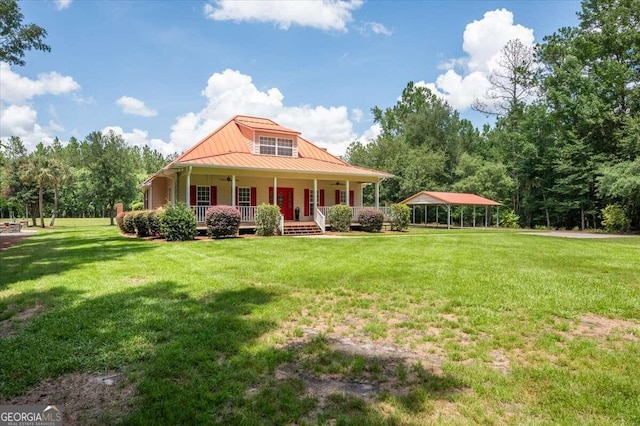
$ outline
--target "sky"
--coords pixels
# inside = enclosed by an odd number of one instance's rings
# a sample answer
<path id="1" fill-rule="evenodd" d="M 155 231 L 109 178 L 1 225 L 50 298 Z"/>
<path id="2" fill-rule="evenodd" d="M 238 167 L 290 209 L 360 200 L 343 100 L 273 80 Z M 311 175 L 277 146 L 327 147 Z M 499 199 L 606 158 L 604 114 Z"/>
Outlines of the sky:
<path id="1" fill-rule="evenodd" d="M 23 0 L 19 2 L 26 23 L 35 23 L 46 29 L 51 52 L 29 51 L 23 67 L 0 63 L 0 139 L 18 135 L 31 150 L 39 141 L 49 144 L 55 136 L 64 142 L 73 136 L 81 140 L 92 131 L 116 131 L 131 145 L 148 145 L 166 155 L 185 150 L 237 114 L 266 117 L 301 132 L 303 137 L 337 155 L 343 155 L 348 144 L 356 140 L 366 143 L 380 134 L 371 114 L 371 107 L 393 107 L 409 81 L 427 86 L 478 127 L 493 120 L 469 109 L 472 102 L 486 93 L 490 72 L 494 68 L 501 48 L 512 38 L 530 46 L 563 27 L 578 25 L 579 0 L 427 1 L 341 0 L 295 1 L 240 0 L 166 1 Z"/>

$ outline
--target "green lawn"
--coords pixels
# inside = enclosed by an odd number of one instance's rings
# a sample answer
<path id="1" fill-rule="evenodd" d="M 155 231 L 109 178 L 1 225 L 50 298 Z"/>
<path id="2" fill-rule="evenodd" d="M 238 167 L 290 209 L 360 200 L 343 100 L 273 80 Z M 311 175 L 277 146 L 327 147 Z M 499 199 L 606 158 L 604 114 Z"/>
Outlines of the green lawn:
<path id="1" fill-rule="evenodd" d="M 344 238 L 246 238 L 178 243 L 165 243 L 121 237 L 107 221 L 82 227 L 61 220 L 59 229 L 42 231 L 0 254 L 0 402 L 25 395 L 45 380 L 53 384 L 75 374 L 121 374 L 115 393 L 133 390 L 133 395 L 111 411 L 101 405 L 83 415 L 86 423 L 165 424 L 446 424 L 640 424 L 640 238 L 584 240 L 543 237 L 505 231 L 415 229 L 403 234 L 361 235 Z"/>

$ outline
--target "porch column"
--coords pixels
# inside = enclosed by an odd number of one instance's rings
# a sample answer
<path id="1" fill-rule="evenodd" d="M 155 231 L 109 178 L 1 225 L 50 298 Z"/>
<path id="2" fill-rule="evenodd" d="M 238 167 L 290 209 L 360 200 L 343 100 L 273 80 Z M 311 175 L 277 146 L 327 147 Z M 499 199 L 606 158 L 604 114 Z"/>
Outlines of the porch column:
<path id="1" fill-rule="evenodd" d="M 379 192 L 380 180 L 378 179 L 375 183 L 375 205 L 376 209 L 379 209 Z"/>
<path id="2" fill-rule="evenodd" d="M 350 189 L 349 180 L 347 180 L 345 181 L 346 189 L 346 205 L 349 206 L 351 205 L 350 200 L 350 195 L 349 197 Z"/>
<path id="3" fill-rule="evenodd" d="M 313 188 L 314 194 L 313 196 L 314 216 L 316 211 L 318 207 L 318 194 L 317 179 L 314 179 L 314 184 Z"/>
<path id="4" fill-rule="evenodd" d="M 191 206 L 190 193 L 190 177 L 192 169 L 192 166 L 189 166 L 186 181 L 186 191 L 185 196 L 186 204 L 189 208 Z"/>
<path id="5" fill-rule="evenodd" d="M 236 191 L 236 176 L 234 175 L 232 175 L 232 187 L 231 192 L 232 192 L 231 196 L 232 204 L 231 202 L 232 207 L 236 207 L 236 195 L 235 197 Z"/>
<path id="6" fill-rule="evenodd" d="M 273 181 L 273 200 L 272 200 L 274 205 L 277 205 L 277 177 L 274 176 Z"/>

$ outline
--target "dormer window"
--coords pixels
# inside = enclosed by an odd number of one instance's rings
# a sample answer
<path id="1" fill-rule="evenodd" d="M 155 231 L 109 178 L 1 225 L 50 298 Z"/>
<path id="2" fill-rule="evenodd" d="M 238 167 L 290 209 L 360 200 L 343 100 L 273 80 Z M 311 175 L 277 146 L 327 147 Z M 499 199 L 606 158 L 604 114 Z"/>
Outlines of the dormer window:
<path id="1" fill-rule="evenodd" d="M 276 137 L 260 136 L 258 146 L 259 146 L 258 153 L 261 155 L 271 155 L 289 157 L 294 157 L 294 143 L 293 139 Z"/>

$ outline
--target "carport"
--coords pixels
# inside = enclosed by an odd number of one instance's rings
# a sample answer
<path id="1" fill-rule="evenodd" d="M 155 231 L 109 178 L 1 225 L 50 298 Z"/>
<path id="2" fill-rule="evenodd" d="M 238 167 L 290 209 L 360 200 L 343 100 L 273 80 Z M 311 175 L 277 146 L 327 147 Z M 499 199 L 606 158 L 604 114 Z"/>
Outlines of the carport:
<path id="1" fill-rule="evenodd" d="M 489 208 L 496 207 L 496 219 L 495 226 L 497 227 L 499 223 L 499 207 L 501 203 L 474 194 L 465 193 L 422 191 L 400 202 L 412 207 L 413 218 L 412 223 L 416 223 L 415 207 L 421 205 L 425 206 L 425 225 L 427 221 L 428 205 L 436 206 L 436 224 L 439 225 L 438 215 L 440 206 L 446 206 L 447 214 L 447 228 L 450 229 L 452 225 L 451 220 L 451 206 L 462 206 L 461 211 L 460 226 L 462 229 L 464 222 L 464 206 L 473 206 L 473 227 L 476 228 L 476 207 L 480 206 L 485 206 L 484 223 L 484 227 L 489 227 Z"/>

